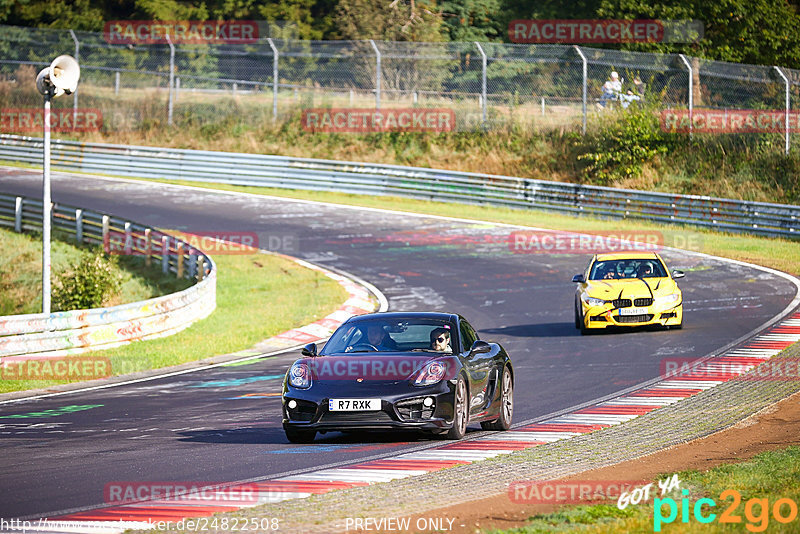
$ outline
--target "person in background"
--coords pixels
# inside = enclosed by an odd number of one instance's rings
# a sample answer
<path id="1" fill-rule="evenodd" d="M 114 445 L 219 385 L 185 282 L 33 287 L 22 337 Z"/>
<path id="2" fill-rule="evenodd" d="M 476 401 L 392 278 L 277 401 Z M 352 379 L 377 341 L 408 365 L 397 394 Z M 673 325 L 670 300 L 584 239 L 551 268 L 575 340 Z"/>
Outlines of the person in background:
<path id="1" fill-rule="evenodd" d="M 622 79 L 620 79 L 619 75 L 616 71 L 612 71 L 609 79 L 604 84 L 602 87 L 602 93 L 600 101 L 600 106 L 605 108 L 608 102 L 615 100 L 618 100 L 622 92 Z"/>

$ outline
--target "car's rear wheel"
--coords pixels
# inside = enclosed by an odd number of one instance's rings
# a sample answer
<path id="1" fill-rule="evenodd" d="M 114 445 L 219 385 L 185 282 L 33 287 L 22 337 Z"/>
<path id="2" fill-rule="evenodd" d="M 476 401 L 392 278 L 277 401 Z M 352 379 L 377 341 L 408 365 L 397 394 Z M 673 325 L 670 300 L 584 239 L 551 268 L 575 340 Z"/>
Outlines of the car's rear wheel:
<path id="1" fill-rule="evenodd" d="M 292 443 L 309 443 L 313 442 L 316 436 L 316 430 L 301 430 L 293 428 L 284 428 L 285 433 L 288 440 Z"/>
<path id="2" fill-rule="evenodd" d="M 484 430 L 491 430 L 504 431 L 510 429 L 513 412 L 513 382 L 511 374 L 508 368 L 504 368 L 501 381 L 500 410 L 500 416 L 494 421 L 482 422 L 481 425 Z"/>
<path id="3" fill-rule="evenodd" d="M 462 376 L 459 376 L 454 395 L 453 425 L 446 435 L 447 439 L 456 440 L 462 439 L 465 435 L 468 421 L 469 399 L 466 382 Z"/>

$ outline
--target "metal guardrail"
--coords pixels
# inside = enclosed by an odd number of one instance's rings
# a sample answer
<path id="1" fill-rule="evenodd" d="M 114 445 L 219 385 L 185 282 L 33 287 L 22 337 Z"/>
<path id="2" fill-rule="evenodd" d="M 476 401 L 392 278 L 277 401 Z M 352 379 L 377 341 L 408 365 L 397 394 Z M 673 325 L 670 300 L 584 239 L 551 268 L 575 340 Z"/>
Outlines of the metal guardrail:
<path id="1" fill-rule="evenodd" d="M 278 156 L 60 141 L 52 141 L 52 167 L 64 170 L 115 175 L 243 185 L 399 196 L 449 202 L 496 205 L 516 208 L 543 209 L 578 215 L 584 214 L 604 218 L 649 220 L 663 223 L 696 225 L 723 231 L 749 233 L 768 236 L 796 237 L 799 231 L 800 206 L 611 188 L 513 177 L 392 165 L 298 158 Z M 0 160 L 39 164 L 42 156 L 42 139 L 12 135 L 0 135 Z"/>
<path id="2" fill-rule="evenodd" d="M 3 364 L 21 359 L 63 356 L 122 345 L 135 340 L 150 339 L 173 334 L 208 316 L 216 308 L 216 268 L 212 259 L 186 242 L 148 227 L 105 214 L 70 206 L 55 204 L 53 210 L 53 230 L 73 237 L 79 243 L 103 245 L 105 250 L 122 254 L 143 255 L 148 265 L 158 261 L 163 272 L 199 280 L 196 284 L 182 291 L 148 300 L 106 308 L 8 316 L 0 317 L 0 354 Z M 42 226 L 42 201 L 0 193 L 0 226 L 18 231 L 40 231 Z"/>

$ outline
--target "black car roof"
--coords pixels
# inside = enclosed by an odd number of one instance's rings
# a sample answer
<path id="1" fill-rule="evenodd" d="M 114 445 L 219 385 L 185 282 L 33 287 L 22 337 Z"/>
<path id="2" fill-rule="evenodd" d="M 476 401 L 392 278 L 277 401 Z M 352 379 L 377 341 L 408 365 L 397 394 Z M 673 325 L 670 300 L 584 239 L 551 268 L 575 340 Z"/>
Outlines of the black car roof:
<path id="1" fill-rule="evenodd" d="M 345 323 L 357 322 L 363 320 L 379 319 L 388 320 L 401 320 L 406 319 L 410 320 L 417 319 L 430 319 L 454 322 L 457 322 L 459 316 L 456 314 L 441 312 L 378 312 L 355 316 L 348 319 Z"/>

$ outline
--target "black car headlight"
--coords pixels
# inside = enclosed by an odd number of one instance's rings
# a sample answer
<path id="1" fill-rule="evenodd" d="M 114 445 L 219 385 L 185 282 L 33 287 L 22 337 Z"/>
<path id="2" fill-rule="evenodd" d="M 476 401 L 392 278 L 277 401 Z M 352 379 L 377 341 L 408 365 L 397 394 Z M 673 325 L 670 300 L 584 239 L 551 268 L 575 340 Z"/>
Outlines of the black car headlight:
<path id="1" fill-rule="evenodd" d="M 427 363 L 419 373 L 414 381 L 414 386 L 424 386 L 436 384 L 444 378 L 446 373 L 446 366 L 441 362 L 433 362 Z"/>
<path id="2" fill-rule="evenodd" d="M 309 388 L 312 383 L 311 371 L 308 365 L 304 363 L 294 363 L 290 369 L 288 381 L 290 385 L 296 388 L 305 389 Z"/>

